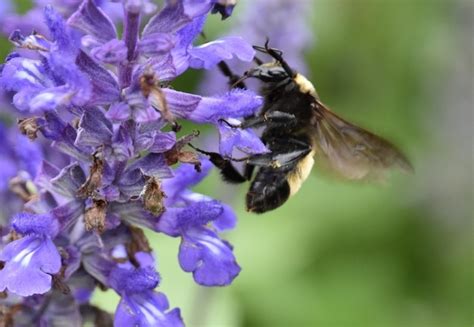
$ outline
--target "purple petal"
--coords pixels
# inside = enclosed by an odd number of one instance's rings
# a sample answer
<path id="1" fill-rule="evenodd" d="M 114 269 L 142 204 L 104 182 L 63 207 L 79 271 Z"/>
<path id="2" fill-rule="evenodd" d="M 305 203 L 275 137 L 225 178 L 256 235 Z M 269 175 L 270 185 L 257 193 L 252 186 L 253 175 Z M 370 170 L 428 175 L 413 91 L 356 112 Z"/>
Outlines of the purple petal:
<path id="1" fill-rule="evenodd" d="M 156 230 L 164 233 L 170 236 L 174 237 L 185 234 L 188 229 L 205 225 L 212 221 L 221 220 L 221 226 L 226 218 L 222 216 L 226 213 L 222 204 L 218 201 L 205 196 L 201 196 L 198 201 L 186 203 L 186 206 L 182 207 L 171 207 L 167 206 L 167 210 L 161 215 L 156 225 Z"/>
<path id="2" fill-rule="evenodd" d="M 69 156 L 80 161 L 86 162 L 90 160 L 90 151 L 85 152 L 79 147 L 75 145 L 75 141 L 77 137 L 77 133 L 75 128 L 70 125 L 66 125 L 63 129 L 59 131 L 60 133 L 59 135 L 57 140 L 51 144 L 52 147 L 57 149 Z"/>
<path id="3" fill-rule="evenodd" d="M 81 254 L 79 250 L 76 246 L 71 245 L 66 247 L 65 246 L 64 250 L 66 254 L 62 259 L 62 263 L 63 263 L 65 267 L 64 272 L 64 279 L 69 279 L 72 275 L 76 273 L 80 267 L 81 263 Z"/>
<path id="4" fill-rule="evenodd" d="M 142 110 L 136 110 L 134 113 L 133 118 L 136 122 L 141 123 L 147 123 L 152 122 L 157 120 L 161 117 L 157 110 L 151 107 L 147 107 Z"/>
<path id="5" fill-rule="evenodd" d="M 136 162 L 130 166 L 130 170 L 135 170 L 133 169 L 139 168 L 142 172 L 148 176 L 155 177 L 159 179 L 169 178 L 173 177 L 173 172 L 166 163 L 165 157 L 161 154 L 150 153 Z"/>
<path id="6" fill-rule="evenodd" d="M 47 5 L 44 9 L 45 22 L 49 29 L 51 35 L 53 39 L 57 44 L 58 48 L 71 51 L 74 47 L 73 43 L 74 41 L 72 34 L 68 32 L 67 27 L 63 18 L 51 5 Z"/>
<path id="7" fill-rule="evenodd" d="M 240 37 L 228 37 L 207 43 L 200 46 L 191 48 L 188 52 L 190 56 L 190 67 L 197 69 L 209 69 L 213 67 L 223 60 L 229 60 L 235 57 L 243 61 L 249 62 L 253 60 L 255 53 L 251 45 L 246 42 Z"/>
<path id="8" fill-rule="evenodd" d="M 222 213 L 219 217 L 214 220 L 213 225 L 218 231 L 224 231 L 229 230 L 235 228 L 237 221 L 237 217 L 234 211 L 230 206 L 226 204 L 222 204 L 224 209 Z"/>
<path id="9" fill-rule="evenodd" d="M 13 158 L 5 156 L 3 156 L 5 155 L 0 153 L 0 162 L 2 166 L 2 168 L 0 171 L 0 191 L 3 191 L 8 190 L 9 186 L 9 182 L 11 178 L 15 176 L 17 174 L 18 170 L 17 164 Z"/>
<path id="10" fill-rule="evenodd" d="M 16 133 L 15 137 L 15 141 L 14 148 L 16 157 L 17 156 L 19 168 L 28 172 L 31 178 L 35 177 L 43 159 L 43 154 L 40 147 L 38 143 L 33 142 L 25 136 Z"/>
<path id="11" fill-rule="evenodd" d="M 187 231 L 183 236 L 179 252 L 179 261 L 183 270 L 187 272 L 193 272 L 194 279 L 198 284 L 206 286 L 220 286 L 229 285 L 240 272 L 240 267 L 236 262 L 230 245 L 226 242 L 220 239 L 216 233 L 204 227 L 196 227 Z"/>
<path id="12" fill-rule="evenodd" d="M 75 13 L 71 15 L 68 20 L 68 24 L 80 30 L 86 34 L 94 36 L 98 40 L 103 43 L 116 38 L 117 35 L 115 27 L 112 22 L 99 7 L 96 6 L 94 0 L 85 0 Z"/>
<path id="13" fill-rule="evenodd" d="M 74 63 L 74 54 L 69 54 L 63 51 L 51 51 L 48 55 L 47 61 L 40 62 L 40 61 L 18 57 L 12 58 L 5 64 L 0 81 L 0 85 L 7 90 L 19 91 L 14 97 L 14 104 L 21 110 L 30 110 L 35 112 L 53 110 L 62 105 L 66 106 L 71 104 L 81 106 L 90 98 L 91 89 L 87 77 L 78 68 Z"/>
<path id="14" fill-rule="evenodd" d="M 144 209 L 141 201 L 137 201 L 133 202 L 131 201 L 127 203 L 122 203 L 114 202 L 109 205 L 109 212 L 113 212 L 113 214 L 119 217 L 123 221 L 135 225 L 155 230 L 156 224 L 159 219 L 159 217 L 153 215 L 148 211 Z"/>
<path id="15" fill-rule="evenodd" d="M 167 207 L 165 212 L 161 214 L 160 218 L 157 221 L 154 230 L 164 233 L 172 237 L 176 237 L 180 235 L 180 230 L 178 226 L 178 222 L 177 215 L 184 209 L 180 208 Z"/>
<path id="16" fill-rule="evenodd" d="M 138 197 L 141 193 L 146 183 L 146 180 L 142 171 L 138 168 L 131 169 L 127 169 L 125 172 L 121 173 L 118 182 L 116 182 L 120 192 L 123 196 L 126 201 L 133 197 Z"/>
<path id="17" fill-rule="evenodd" d="M 103 105 L 115 102 L 119 99 L 120 93 L 118 83 L 108 71 L 96 63 L 87 55 L 81 51 L 76 60 L 77 66 L 86 74 L 87 74 L 92 84 L 93 92 L 90 105 Z"/>
<path id="18" fill-rule="evenodd" d="M 208 224 L 207 223 L 216 219 L 222 214 L 224 209 L 219 201 L 213 200 L 211 201 L 202 201 L 196 202 L 189 204 L 184 208 L 178 212 L 176 219 L 179 227 L 184 231 L 192 227 L 196 227 Z"/>
<path id="19" fill-rule="evenodd" d="M 51 274 L 57 274 L 61 267 L 61 258 L 58 251 L 52 241 L 47 237 L 39 237 L 31 235 L 12 242 L 7 245 L 0 254 L 0 260 L 5 262 L 5 267 L 0 272 L 0 290 L 8 289 L 11 292 L 23 296 L 29 296 L 35 294 L 43 294 L 51 289 Z"/>
<path id="20" fill-rule="evenodd" d="M 210 9 L 208 4 L 201 5 L 197 4 L 196 5 L 188 4 L 189 0 L 179 0 L 175 1 L 167 1 L 165 7 L 153 17 L 149 21 L 145 27 L 143 33 L 143 39 L 146 39 L 150 35 L 156 33 L 173 33 L 187 24 L 195 17 L 205 14 Z"/>
<path id="21" fill-rule="evenodd" d="M 209 12 L 212 8 L 213 4 L 217 0 L 183 0 L 183 4 L 185 9 L 186 14 L 190 16 L 191 17 L 195 17 L 203 15 Z"/>
<path id="22" fill-rule="evenodd" d="M 138 49 L 140 53 L 151 56 L 154 55 L 159 55 L 164 54 L 170 50 L 174 47 L 174 40 L 173 36 L 167 33 L 154 33 L 149 35 L 144 39 L 141 40 L 138 44 Z"/>
<path id="23" fill-rule="evenodd" d="M 93 90 L 89 76 L 76 64 L 76 59 L 77 53 L 69 54 L 62 51 L 54 51 L 49 55 L 47 64 L 50 66 L 45 68 L 51 70 L 50 78 L 55 82 L 57 88 L 62 87 L 62 91 L 65 95 L 69 95 L 70 99 L 64 98 L 60 103 L 65 105 L 72 104 L 78 106 L 83 105 L 90 100 Z M 61 92 L 61 89 L 60 89 L 54 93 Z M 46 92 L 51 88 L 47 88 L 44 92 Z M 54 91 L 50 91 L 51 94 Z"/>
<path id="24" fill-rule="evenodd" d="M 54 191 L 59 194 L 69 198 L 75 198 L 77 191 L 81 185 L 85 182 L 86 178 L 84 172 L 80 166 L 76 163 L 68 166 L 62 169 L 59 175 L 52 179 L 51 183 L 54 188 Z"/>
<path id="25" fill-rule="evenodd" d="M 43 161 L 40 166 L 38 173 L 34 181 L 39 186 L 45 189 L 51 189 L 50 184 L 51 186 L 51 179 L 58 175 L 59 173 L 59 169 L 52 164 L 47 161 Z"/>
<path id="26" fill-rule="evenodd" d="M 131 115 L 131 111 L 130 107 L 127 103 L 121 102 L 116 102 L 111 105 L 111 106 L 107 112 L 106 115 L 107 118 L 114 122 L 119 122 L 127 120 L 130 116 Z"/>
<path id="27" fill-rule="evenodd" d="M 154 267 L 156 263 L 155 259 L 152 253 L 144 252 L 136 252 L 135 254 L 135 258 L 138 263 L 139 263 L 140 267 Z"/>
<path id="28" fill-rule="evenodd" d="M 168 107 L 173 114 L 178 117 L 187 119 L 193 111 L 198 107 L 202 99 L 200 96 L 192 94 L 182 92 L 166 88 L 162 89 L 162 90 L 166 97 Z"/>
<path id="29" fill-rule="evenodd" d="M 109 279 L 110 284 L 118 293 L 123 295 L 126 294 L 140 293 L 149 290 L 153 290 L 159 284 L 160 278 L 159 274 L 155 271 L 154 267 L 148 267 L 133 269 L 127 269 L 116 267 L 111 272 Z"/>
<path id="30" fill-rule="evenodd" d="M 169 179 L 162 180 L 162 187 L 164 191 L 167 196 L 166 202 L 167 206 L 175 203 L 178 199 L 183 191 L 197 184 L 206 177 L 209 172 L 213 166 L 209 160 L 201 158 L 201 172 L 196 171 L 193 166 L 189 165 L 182 165 L 177 168 L 174 172 L 174 177 Z"/>
<path id="31" fill-rule="evenodd" d="M 162 153 L 169 150 L 173 147 L 176 142 L 176 134 L 173 132 L 157 132 L 154 138 L 154 143 L 150 146 L 149 151 L 151 152 L 158 153 Z"/>
<path id="32" fill-rule="evenodd" d="M 175 66 L 173 57 L 170 53 L 165 55 L 151 57 L 145 64 L 144 67 L 151 67 L 151 68 L 159 78 L 160 81 L 170 81 L 174 79 L 178 76 L 178 72 Z M 144 69 L 139 69 L 142 71 Z"/>
<path id="33" fill-rule="evenodd" d="M 58 206 L 52 210 L 52 215 L 60 222 L 62 230 L 69 230 L 78 220 L 84 213 L 85 207 L 84 203 L 82 201 L 72 200 L 62 205 Z"/>
<path id="34" fill-rule="evenodd" d="M 185 26 L 177 32 L 178 43 L 176 51 L 182 51 L 186 52 L 191 45 L 193 41 L 201 32 L 204 26 L 206 20 L 206 16 L 202 15 L 197 17 L 193 19 L 193 21 Z"/>
<path id="35" fill-rule="evenodd" d="M 62 106 L 66 106 L 70 104 L 72 99 L 75 98 L 73 102 L 76 105 L 80 106 L 85 104 L 85 100 L 74 97 L 75 91 L 68 86 L 63 85 L 57 87 L 49 88 L 35 94 L 35 95 L 28 99 L 29 111 L 34 114 L 43 112 L 48 111 L 53 111 Z M 16 103 L 18 103 L 19 98 L 17 95 L 16 99 Z"/>
<path id="36" fill-rule="evenodd" d="M 234 148 L 236 148 L 243 152 L 247 154 L 254 154 L 265 153 L 269 152 L 269 151 L 258 136 L 257 136 L 253 130 L 249 129 L 230 128 L 227 124 L 223 123 L 219 123 L 218 126 L 220 137 L 219 149 L 220 153 L 224 156 L 231 157 Z M 238 121 L 228 120 L 228 122 L 233 123 L 239 123 Z"/>
<path id="37" fill-rule="evenodd" d="M 130 264 L 126 264 L 112 270 L 109 277 L 109 283 L 122 297 L 115 315 L 115 326 L 167 326 L 171 327 L 178 326 L 183 326 L 178 309 L 166 312 L 169 308 L 169 304 L 167 298 L 161 293 L 156 293 L 152 291 L 158 284 L 160 279 L 158 274 L 152 266 L 134 269 Z"/>
<path id="38" fill-rule="evenodd" d="M 119 64 L 125 61 L 127 56 L 127 49 L 125 43 L 121 40 L 113 39 L 108 42 L 102 45 L 103 46 L 96 47 L 91 50 L 91 56 L 95 59 L 101 62 L 109 64 Z"/>
<path id="39" fill-rule="evenodd" d="M 156 10 L 157 5 L 153 3 L 153 0 L 125 0 L 124 3 L 124 9 L 128 12 L 135 13 L 133 14 L 138 14 L 141 12 L 146 15 L 148 15 Z"/>
<path id="40" fill-rule="evenodd" d="M 64 132 L 68 125 L 54 112 L 49 112 L 44 115 L 44 119 L 39 119 L 40 130 L 46 138 L 57 141 L 61 141 L 64 135 Z M 76 137 L 74 134 L 74 139 Z"/>
<path id="41" fill-rule="evenodd" d="M 117 186 L 113 185 L 109 185 L 104 187 L 100 190 L 101 197 L 102 195 L 107 202 L 115 201 L 119 201 L 120 197 L 120 193 L 121 189 Z M 127 199 L 131 197 L 131 195 L 127 194 Z M 136 192 L 132 192 L 132 194 L 136 194 Z"/>
<path id="42" fill-rule="evenodd" d="M 150 291 L 137 294 L 123 296 L 115 312 L 114 326 L 118 327 L 139 326 L 184 327 L 179 309 L 174 309 L 166 312 L 169 308 L 168 302 L 164 294 Z"/>
<path id="43" fill-rule="evenodd" d="M 0 87 L 6 90 L 13 91 L 18 91 L 26 89 L 31 89 L 35 90 L 45 87 L 44 83 L 49 83 L 45 78 L 44 68 L 40 60 L 28 59 L 20 57 L 13 57 L 4 64 L 2 72 L 0 76 Z"/>
<path id="44" fill-rule="evenodd" d="M 76 145 L 85 146 L 96 147 L 100 146 L 104 144 L 110 144 L 112 139 L 113 127 L 111 123 L 107 119 L 104 114 L 100 109 L 94 107 L 92 108 L 86 109 L 80 120 L 77 138 L 75 142 Z"/>
<path id="45" fill-rule="evenodd" d="M 133 140 L 131 135 L 131 131 L 127 123 L 121 125 L 116 131 L 113 136 L 111 146 L 112 150 L 112 154 L 117 161 L 126 161 L 131 158 L 134 154 L 134 147 Z"/>
<path id="46" fill-rule="evenodd" d="M 243 117 L 251 115 L 262 105 L 263 101 L 261 97 L 256 95 L 252 92 L 247 90 L 235 89 L 222 96 L 216 97 L 204 97 L 168 89 L 162 89 L 166 96 L 168 107 L 177 117 L 188 119 L 198 123 L 216 123 L 221 119 L 232 117 L 232 118 Z"/>
<path id="47" fill-rule="evenodd" d="M 96 254 L 101 257 L 102 253 L 101 252 L 104 247 L 104 243 L 102 237 L 97 234 L 93 233 L 87 233 L 82 235 L 78 240 L 74 239 L 75 243 L 75 246 L 79 249 L 81 253 L 85 255 Z"/>
<path id="48" fill-rule="evenodd" d="M 87 272 L 90 275 L 102 283 L 102 284 L 107 285 L 108 277 L 112 268 L 114 267 L 115 263 L 111 260 L 109 255 L 104 253 L 98 249 L 98 250 L 88 254 L 87 255 L 83 254 L 82 259 L 82 263 L 83 267 Z"/>
<path id="49" fill-rule="evenodd" d="M 58 233 L 59 229 L 59 225 L 56 219 L 54 219 L 52 215 L 48 214 L 35 214 L 25 212 L 17 214 L 13 217 L 12 222 L 12 226 L 15 230 L 21 234 L 26 235 L 32 234 L 37 235 L 53 237 Z"/>

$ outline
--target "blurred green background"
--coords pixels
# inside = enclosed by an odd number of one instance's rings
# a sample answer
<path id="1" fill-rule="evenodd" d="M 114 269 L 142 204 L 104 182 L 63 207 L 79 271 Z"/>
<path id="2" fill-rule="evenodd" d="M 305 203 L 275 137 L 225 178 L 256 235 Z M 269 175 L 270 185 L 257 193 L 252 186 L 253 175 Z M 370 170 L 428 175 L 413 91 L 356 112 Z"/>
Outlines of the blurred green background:
<path id="1" fill-rule="evenodd" d="M 229 188 L 219 181 L 216 172 L 195 190 L 229 202 L 237 209 L 239 220 L 237 228 L 224 236 L 233 244 L 242 272 L 230 287 L 210 289 L 196 286 L 190 275 L 181 271 L 176 257 L 180 240 L 148 233 L 158 257 L 158 268 L 163 278 L 160 289 L 167 294 L 172 307 L 180 306 L 187 326 L 279 326 L 450 327 L 473 326 L 474 299 L 473 238 L 473 146 L 472 142 L 473 70 L 473 2 L 441 0 L 315 0 L 311 26 L 316 40 L 314 46 L 306 55 L 311 72 L 308 77 L 314 82 L 323 101 L 344 117 L 391 140 L 406 152 L 415 167 L 415 175 L 394 174 L 387 185 L 356 184 L 334 180 L 315 170 L 297 195 L 278 210 L 259 216 L 243 211 L 246 186 Z M 112 292 L 98 293 L 94 303 L 113 311 L 119 299 Z M 214 16 L 206 27 L 206 34 L 214 37 L 233 20 L 222 22 Z M 177 82 L 177 88 L 190 90 L 198 85 L 200 75 L 190 73 Z M 288 24 L 299 17 L 288 17 Z"/>

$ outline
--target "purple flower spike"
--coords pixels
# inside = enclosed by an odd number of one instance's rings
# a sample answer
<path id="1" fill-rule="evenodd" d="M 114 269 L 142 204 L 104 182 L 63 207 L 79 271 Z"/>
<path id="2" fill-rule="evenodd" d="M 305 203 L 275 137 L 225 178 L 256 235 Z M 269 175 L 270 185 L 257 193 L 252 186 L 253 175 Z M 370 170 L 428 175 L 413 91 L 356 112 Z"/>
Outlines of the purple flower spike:
<path id="1" fill-rule="evenodd" d="M 112 286 L 122 297 L 115 314 L 114 325 L 119 327 L 124 326 L 148 326 L 179 327 L 184 326 L 180 314 L 180 310 L 177 308 L 169 311 L 169 304 L 166 295 L 152 291 L 159 284 L 159 276 L 152 267 L 148 267 L 135 269 L 130 267 L 126 268 L 116 267 L 111 273 L 109 279 Z"/>
<path id="2" fill-rule="evenodd" d="M 26 235 L 22 238 L 7 244 L 0 254 L 0 261 L 5 261 L 5 266 L 0 272 L 0 291 L 7 289 L 11 292 L 21 296 L 29 296 L 35 294 L 43 294 L 51 289 L 52 275 L 58 273 L 61 267 L 61 258 L 59 253 L 51 238 L 55 237 L 58 232 L 59 226 L 57 221 L 49 214 L 43 215 L 38 215 L 27 213 L 22 213 L 14 217 L 12 224 L 14 229 L 19 233 Z"/>
<path id="3" fill-rule="evenodd" d="M 12 125 L 0 126 L 0 139 L 5 141 L 0 152 L 0 196 L 3 207 L 0 214 L 0 238 L 12 242 L 0 245 L 0 293 L 5 290 L 6 299 L 1 301 L 14 325 L 77 325 L 98 323 L 105 326 L 149 326 L 184 327 L 179 308 L 171 309 L 165 295 L 155 290 L 160 280 L 145 229 L 181 239 L 178 257 L 181 267 L 192 274 L 198 284 L 209 286 L 229 285 L 240 271 L 230 245 L 217 234 L 235 227 L 237 219 L 231 207 L 207 196 L 193 192 L 191 188 L 206 177 L 213 164 L 194 147 L 201 131 L 191 131 L 186 121 L 210 125 L 219 131 L 220 151 L 227 156 L 236 150 L 250 154 L 266 152 L 266 148 L 252 131 L 237 128 L 242 118 L 253 115 L 262 105 L 262 97 L 251 91 L 238 89 L 202 97 L 176 88 L 174 79 L 189 69 L 211 69 L 224 60 L 252 62 L 255 52 L 251 45 L 236 35 L 203 44 L 198 42 L 209 13 L 220 13 L 224 19 L 231 14 L 238 0 L 164 0 L 159 11 L 153 0 L 36 0 L 27 13 L 16 16 L 11 5 L 7 7 L 0 0 L 0 34 L 8 28 L 11 43 L 19 50 L 8 55 L 0 67 L 0 86 L 1 116 Z M 114 318 L 89 303 L 97 285 L 115 290 L 121 297 Z M 22 209 L 27 212 L 11 217 Z"/>

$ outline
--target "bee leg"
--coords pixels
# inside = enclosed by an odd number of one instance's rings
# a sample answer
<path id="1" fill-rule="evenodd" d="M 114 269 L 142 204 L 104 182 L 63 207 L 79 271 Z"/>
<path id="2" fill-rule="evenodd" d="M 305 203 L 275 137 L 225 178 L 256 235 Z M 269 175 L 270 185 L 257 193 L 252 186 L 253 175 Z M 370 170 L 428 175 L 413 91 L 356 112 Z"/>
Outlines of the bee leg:
<path id="1" fill-rule="evenodd" d="M 251 128 L 255 128 L 263 126 L 272 127 L 286 127 L 286 128 L 295 126 L 297 122 L 296 117 L 292 114 L 287 113 L 278 111 L 274 111 L 261 115 L 245 119 L 244 122 L 238 125 L 232 124 L 224 119 L 220 119 L 219 122 L 225 123 L 227 125 L 232 128 L 239 128 L 244 129 Z"/>
<path id="2" fill-rule="evenodd" d="M 220 61 L 217 66 L 223 75 L 228 78 L 229 82 L 228 83 L 231 89 L 235 87 L 243 89 L 248 89 L 243 81 L 242 76 L 237 75 L 233 73 L 233 72 L 225 61 Z"/>
<path id="3" fill-rule="evenodd" d="M 244 172 L 243 175 L 247 180 L 251 180 L 255 167 L 255 165 L 250 164 L 246 164 L 244 168 Z"/>
<path id="4" fill-rule="evenodd" d="M 216 153 L 211 153 L 210 160 L 220 171 L 221 176 L 224 181 L 234 184 L 241 184 L 249 180 L 239 172 L 235 167 L 230 160 L 223 158 L 220 154 Z"/>
<path id="5" fill-rule="evenodd" d="M 229 159 L 225 159 L 223 156 L 218 153 L 205 151 L 195 147 L 191 144 L 188 145 L 198 152 L 208 156 L 210 161 L 220 170 L 221 176 L 224 181 L 234 184 L 242 183 L 247 181 L 248 179 L 244 176 L 237 170 Z"/>
<path id="6" fill-rule="evenodd" d="M 239 127 L 243 129 L 254 127 L 266 126 L 269 127 L 290 127 L 295 126 L 297 122 L 296 117 L 292 114 L 287 113 L 279 111 L 271 111 L 273 112 L 266 113 L 258 116 L 251 119 L 245 120 Z"/>
<path id="7" fill-rule="evenodd" d="M 310 145 L 305 144 L 304 147 L 297 148 L 289 146 L 285 151 L 279 152 L 274 151 L 270 153 L 255 155 L 249 157 L 245 160 L 248 164 L 261 167 L 269 167 L 275 169 L 288 166 L 293 164 L 306 156 L 310 153 L 312 149 Z M 239 161 L 242 159 L 238 159 Z"/>

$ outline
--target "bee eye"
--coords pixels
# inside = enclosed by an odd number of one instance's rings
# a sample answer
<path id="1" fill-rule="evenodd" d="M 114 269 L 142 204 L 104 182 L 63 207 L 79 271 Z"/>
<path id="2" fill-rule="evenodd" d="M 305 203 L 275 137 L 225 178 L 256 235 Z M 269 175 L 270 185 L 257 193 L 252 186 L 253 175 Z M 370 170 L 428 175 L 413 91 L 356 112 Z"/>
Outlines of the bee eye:
<path id="1" fill-rule="evenodd" d="M 274 76 L 281 76 L 281 72 L 277 71 L 269 71 L 269 75 L 273 77 Z"/>
<path id="2" fill-rule="evenodd" d="M 281 80 L 285 79 L 288 75 L 287 74 L 282 68 L 278 67 L 279 68 L 276 68 L 268 70 L 268 76 L 273 79 L 276 80 Z"/>

